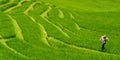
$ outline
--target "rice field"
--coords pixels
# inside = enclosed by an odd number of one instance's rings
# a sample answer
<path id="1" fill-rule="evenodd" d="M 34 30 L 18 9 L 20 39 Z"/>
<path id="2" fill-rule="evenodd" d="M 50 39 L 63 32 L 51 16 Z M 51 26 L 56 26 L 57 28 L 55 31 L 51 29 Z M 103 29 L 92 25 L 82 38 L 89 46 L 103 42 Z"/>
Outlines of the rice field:
<path id="1" fill-rule="evenodd" d="M 120 47 L 119 43 L 120 31 L 120 20 L 119 16 L 120 16 L 119 12 L 120 8 L 120 1 L 118 0 L 88 0 L 90 1 L 84 0 L 56 0 L 6 0 L 0 0 L 0 51 L 0 60 L 51 60 L 120 60 Z M 101 51 L 101 43 L 99 39 L 103 34 L 106 34 L 110 40 L 105 46 L 106 47 L 104 52 Z"/>

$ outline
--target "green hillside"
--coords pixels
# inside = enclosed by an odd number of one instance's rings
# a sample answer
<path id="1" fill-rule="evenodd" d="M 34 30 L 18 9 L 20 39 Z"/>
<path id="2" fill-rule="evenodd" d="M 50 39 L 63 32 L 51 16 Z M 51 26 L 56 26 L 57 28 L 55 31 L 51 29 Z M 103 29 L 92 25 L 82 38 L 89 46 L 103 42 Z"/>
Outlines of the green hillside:
<path id="1" fill-rule="evenodd" d="M 118 0 L 67 0 L 0 0 L 0 60 L 120 60 L 120 44 L 119 46 L 120 40 L 119 41 L 120 34 L 120 17 L 119 19 L 120 13 L 120 1 Z M 109 37 L 110 41 L 107 42 L 105 51 L 103 53 L 101 50 L 101 42 L 99 41 L 100 37 L 105 34 Z"/>

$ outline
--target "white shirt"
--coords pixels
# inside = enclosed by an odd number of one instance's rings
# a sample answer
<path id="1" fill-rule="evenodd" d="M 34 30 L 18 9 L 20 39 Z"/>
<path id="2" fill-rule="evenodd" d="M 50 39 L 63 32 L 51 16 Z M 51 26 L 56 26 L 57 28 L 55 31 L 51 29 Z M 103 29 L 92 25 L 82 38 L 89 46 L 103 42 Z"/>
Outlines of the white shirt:
<path id="1" fill-rule="evenodd" d="M 102 43 L 106 43 L 106 41 L 110 41 L 108 40 L 110 39 L 105 36 L 101 36 L 100 40 Z"/>

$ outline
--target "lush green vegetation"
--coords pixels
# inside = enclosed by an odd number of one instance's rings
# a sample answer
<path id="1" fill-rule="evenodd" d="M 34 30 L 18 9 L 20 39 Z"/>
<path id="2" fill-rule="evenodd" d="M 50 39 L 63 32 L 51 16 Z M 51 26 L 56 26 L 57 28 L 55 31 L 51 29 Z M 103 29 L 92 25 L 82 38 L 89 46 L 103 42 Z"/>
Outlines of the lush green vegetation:
<path id="1" fill-rule="evenodd" d="M 88 0 L 90 1 L 84 0 L 56 0 L 7 0 L 0 0 L 0 37 L 2 37 L 0 40 L 0 59 L 3 60 L 54 60 L 103 60 L 119 60 L 120 58 L 119 38 L 120 36 L 120 23 L 119 18 L 120 14 L 119 13 L 120 1 L 118 0 Z M 101 44 L 99 40 L 100 36 L 106 34 L 110 39 L 110 41 L 106 44 L 105 48 L 106 46 L 105 52 L 101 52 Z"/>

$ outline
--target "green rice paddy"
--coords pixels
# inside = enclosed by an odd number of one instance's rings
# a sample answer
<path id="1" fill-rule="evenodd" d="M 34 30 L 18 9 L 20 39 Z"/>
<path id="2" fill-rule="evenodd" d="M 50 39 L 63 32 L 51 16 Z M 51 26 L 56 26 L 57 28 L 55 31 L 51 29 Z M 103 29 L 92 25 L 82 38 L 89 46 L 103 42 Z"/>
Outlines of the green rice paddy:
<path id="1" fill-rule="evenodd" d="M 120 17 L 119 19 L 120 13 L 120 1 L 118 0 L 69 0 L 19 0 L 0 0 L 0 51 L 0 60 L 120 60 L 120 44 L 119 46 L 120 40 L 119 41 L 120 36 Z M 106 47 L 104 52 L 101 51 L 101 43 L 99 39 L 103 34 L 106 34 L 110 40 L 105 46 Z"/>

